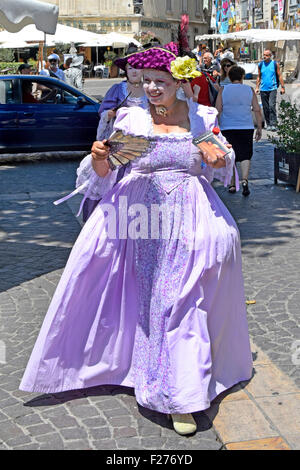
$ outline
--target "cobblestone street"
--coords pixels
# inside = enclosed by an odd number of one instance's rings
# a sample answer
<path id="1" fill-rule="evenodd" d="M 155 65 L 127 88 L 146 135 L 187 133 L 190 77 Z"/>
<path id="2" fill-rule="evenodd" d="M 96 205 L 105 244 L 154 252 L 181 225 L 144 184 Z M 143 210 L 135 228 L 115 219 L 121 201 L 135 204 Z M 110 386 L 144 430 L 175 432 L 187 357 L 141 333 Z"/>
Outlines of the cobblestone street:
<path id="1" fill-rule="evenodd" d="M 201 412 L 195 414 L 198 424 L 198 431 L 194 436 L 181 437 L 175 433 L 166 417 L 137 406 L 132 390 L 115 386 L 95 387 L 91 389 L 50 395 L 30 394 L 18 390 L 19 384 L 48 306 L 73 244 L 80 230 L 80 224 L 73 213 L 78 207 L 78 199 L 56 206 L 52 202 L 73 189 L 78 161 L 56 161 L 0 164 L 0 326 L 0 449 L 174 449 L 183 450 L 220 449 L 223 443 L 213 426 L 208 414 Z M 273 185 L 273 147 L 267 142 L 265 130 L 262 141 L 256 144 L 249 181 L 250 197 L 244 198 L 240 192 L 232 195 L 216 182 L 216 190 L 238 223 L 241 235 L 246 298 L 257 302 L 247 307 L 251 339 L 272 361 L 274 365 L 290 378 L 296 387 L 300 388 L 300 366 L 292 362 L 292 345 L 300 339 L 299 316 L 300 292 L 300 225 L 299 218 L 300 196 L 294 188 L 283 183 Z M 254 345 L 253 352 L 255 360 L 256 349 Z"/>

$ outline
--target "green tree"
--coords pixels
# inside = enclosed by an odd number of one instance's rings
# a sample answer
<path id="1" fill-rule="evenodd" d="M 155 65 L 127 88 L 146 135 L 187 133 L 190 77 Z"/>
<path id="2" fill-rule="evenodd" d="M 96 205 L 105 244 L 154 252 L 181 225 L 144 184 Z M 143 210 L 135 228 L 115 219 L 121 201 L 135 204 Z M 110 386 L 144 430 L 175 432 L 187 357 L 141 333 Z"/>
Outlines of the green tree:
<path id="1" fill-rule="evenodd" d="M 3 62 L 15 62 L 14 50 L 12 49 L 0 49 L 0 61 Z"/>

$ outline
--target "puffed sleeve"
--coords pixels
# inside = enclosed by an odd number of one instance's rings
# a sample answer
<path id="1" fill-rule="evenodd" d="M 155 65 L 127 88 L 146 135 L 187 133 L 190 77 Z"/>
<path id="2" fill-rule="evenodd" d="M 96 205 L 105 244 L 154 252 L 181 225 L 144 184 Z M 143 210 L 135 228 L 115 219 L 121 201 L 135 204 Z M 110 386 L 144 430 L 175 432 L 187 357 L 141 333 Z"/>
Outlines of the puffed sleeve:
<path id="1" fill-rule="evenodd" d="M 109 170 L 108 174 L 104 177 L 99 177 L 94 170 L 92 164 L 92 157 L 90 153 L 81 161 L 80 165 L 77 170 L 76 188 L 78 193 L 83 194 L 90 199 L 94 200 L 98 200 L 102 198 L 107 192 L 111 190 L 116 182 L 118 172 Z"/>
<path id="2" fill-rule="evenodd" d="M 99 111 L 100 116 L 104 111 L 112 109 L 118 105 L 121 101 L 120 96 L 120 94 L 122 91 L 119 84 L 115 84 L 108 90 L 100 106 Z"/>
<path id="3" fill-rule="evenodd" d="M 116 183 L 117 179 L 118 170 L 111 171 L 104 177 L 99 177 L 94 170 L 92 164 L 92 158 L 91 154 L 83 159 L 77 171 L 76 187 L 78 192 L 85 195 L 85 197 L 95 200 L 102 198 Z M 125 134 L 131 133 L 132 128 L 137 128 L 142 131 L 141 126 L 137 126 L 136 123 L 141 118 L 136 116 L 139 115 L 139 111 L 143 112 L 145 111 L 138 107 L 132 108 L 122 107 L 117 112 L 112 131 L 120 130 Z"/>
<path id="4" fill-rule="evenodd" d="M 225 155 L 226 166 L 219 169 L 215 169 L 208 165 L 203 165 L 197 164 L 197 150 L 195 146 L 192 146 L 191 157 L 195 171 L 196 170 L 198 175 L 203 175 L 210 183 L 215 179 L 219 180 L 226 186 L 230 185 L 231 178 L 235 169 L 235 154 L 232 148 L 226 156 Z M 197 104 L 190 100 L 190 112 L 191 130 L 194 137 L 199 137 L 203 132 L 212 131 L 215 127 L 219 127 L 217 116 L 218 112 L 215 108 Z M 224 143 L 228 143 L 224 136 L 220 132 L 217 137 Z"/>
<path id="5" fill-rule="evenodd" d="M 139 106 L 134 106 L 130 107 L 124 107 L 120 108 L 117 112 L 116 119 L 114 123 L 114 130 L 121 130 L 125 135 L 128 134 L 139 136 L 149 136 L 151 129 L 152 124 L 150 114 L 146 112 L 146 110 Z"/>

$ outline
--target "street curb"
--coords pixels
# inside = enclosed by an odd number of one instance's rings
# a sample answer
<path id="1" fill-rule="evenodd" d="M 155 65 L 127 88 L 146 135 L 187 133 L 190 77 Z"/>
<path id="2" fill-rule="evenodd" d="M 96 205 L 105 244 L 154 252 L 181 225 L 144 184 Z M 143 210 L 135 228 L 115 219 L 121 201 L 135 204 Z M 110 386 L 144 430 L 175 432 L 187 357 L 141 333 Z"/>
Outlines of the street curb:
<path id="1" fill-rule="evenodd" d="M 212 405 L 205 413 L 211 421 L 214 429 L 223 444 L 223 448 L 227 450 L 296 450 L 300 448 L 300 391 L 291 379 L 279 370 L 262 350 L 251 341 L 251 348 L 255 355 L 254 366 L 254 375 L 250 381 L 241 383 L 224 392 L 215 399 Z"/>

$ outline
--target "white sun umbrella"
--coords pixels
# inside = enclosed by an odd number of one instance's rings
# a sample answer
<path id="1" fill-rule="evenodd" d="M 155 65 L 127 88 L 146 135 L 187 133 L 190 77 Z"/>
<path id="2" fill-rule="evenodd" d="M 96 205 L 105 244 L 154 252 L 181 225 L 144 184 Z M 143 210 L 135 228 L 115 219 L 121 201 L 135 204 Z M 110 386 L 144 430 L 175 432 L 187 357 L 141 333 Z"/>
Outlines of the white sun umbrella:
<path id="1" fill-rule="evenodd" d="M 58 24 L 54 35 L 47 35 L 47 45 L 50 46 L 60 43 L 68 44 L 72 42 L 77 43 L 82 43 L 88 41 L 93 41 L 97 39 L 99 35 L 91 32 L 80 29 Z M 22 30 L 16 33 L 11 33 L 4 31 L 0 32 L 0 42 L 16 42 L 20 41 L 33 42 L 39 42 L 44 41 L 44 33 L 40 31 L 33 25 L 27 25 Z"/>
<path id="2" fill-rule="evenodd" d="M 141 47 L 141 43 L 131 37 L 112 32 L 107 34 L 96 34 L 97 38 L 87 41 L 82 45 L 86 47 L 104 47 L 109 46 L 115 48 L 119 48 L 126 47 L 130 43 L 134 43 L 137 47 Z"/>
<path id="3" fill-rule="evenodd" d="M 5 42 L 0 44 L 0 48 L 3 49 L 10 49 L 8 48 L 14 49 L 18 49 L 32 47 L 36 44 L 29 44 L 23 41 L 17 41 L 15 42 Z"/>
<path id="4" fill-rule="evenodd" d="M 29 24 L 35 24 L 37 29 L 46 33 L 51 34 L 55 33 L 59 11 L 57 6 L 47 3 L 35 0 L 0 0 L 0 24 L 9 32 L 14 33 L 19 31 Z"/>
<path id="5" fill-rule="evenodd" d="M 114 48 L 120 48 L 128 46 L 131 43 L 135 44 L 138 47 L 142 46 L 140 45 L 142 44 L 133 38 L 125 35 L 113 32 L 107 34 L 107 39 L 111 42 L 111 46 Z"/>
<path id="6" fill-rule="evenodd" d="M 96 39 L 82 44 L 81 45 L 85 47 L 97 47 L 96 52 L 97 62 L 98 64 L 98 47 L 103 47 L 122 48 L 127 46 L 131 43 L 134 43 L 137 47 L 141 47 L 141 43 L 131 37 L 112 32 L 107 34 L 98 34 Z"/>

